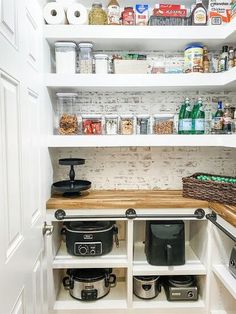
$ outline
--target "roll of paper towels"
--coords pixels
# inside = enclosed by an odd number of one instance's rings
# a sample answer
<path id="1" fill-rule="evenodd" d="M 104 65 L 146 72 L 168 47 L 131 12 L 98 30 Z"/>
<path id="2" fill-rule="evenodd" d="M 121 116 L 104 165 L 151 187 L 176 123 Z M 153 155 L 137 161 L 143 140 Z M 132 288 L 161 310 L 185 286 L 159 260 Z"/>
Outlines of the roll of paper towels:
<path id="1" fill-rule="evenodd" d="M 67 13 L 67 19 L 69 24 L 76 25 L 83 25 L 88 24 L 88 14 L 87 9 L 84 5 L 75 3 L 69 6 L 66 15 Z"/>
<path id="2" fill-rule="evenodd" d="M 60 24 L 65 24 L 67 23 L 65 10 L 64 9 L 62 5 L 54 2 L 50 2 L 52 3 L 48 3 L 44 8 L 44 18 L 47 24 L 57 25 Z"/>

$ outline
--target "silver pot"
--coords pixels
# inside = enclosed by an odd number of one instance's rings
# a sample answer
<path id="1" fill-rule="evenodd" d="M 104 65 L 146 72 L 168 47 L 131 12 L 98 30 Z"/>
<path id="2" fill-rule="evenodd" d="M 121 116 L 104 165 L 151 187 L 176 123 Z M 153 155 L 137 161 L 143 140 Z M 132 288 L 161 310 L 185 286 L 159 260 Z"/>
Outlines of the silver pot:
<path id="1" fill-rule="evenodd" d="M 84 301 L 93 301 L 101 298 L 105 296 L 109 293 L 111 287 L 114 287 L 116 284 L 116 276 L 113 274 L 111 274 L 111 270 L 105 269 L 67 269 L 67 275 L 69 276 L 63 278 L 63 284 L 65 289 L 68 290 L 71 296 L 76 299 Z"/>
<path id="2" fill-rule="evenodd" d="M 137 276 L 133 277 L 133 286 L 134 294 L 138 297 L 144 299 L 150 299 L 154 298 L 158 295 L 161 290 L 160 280 L 160 276 Z"/>

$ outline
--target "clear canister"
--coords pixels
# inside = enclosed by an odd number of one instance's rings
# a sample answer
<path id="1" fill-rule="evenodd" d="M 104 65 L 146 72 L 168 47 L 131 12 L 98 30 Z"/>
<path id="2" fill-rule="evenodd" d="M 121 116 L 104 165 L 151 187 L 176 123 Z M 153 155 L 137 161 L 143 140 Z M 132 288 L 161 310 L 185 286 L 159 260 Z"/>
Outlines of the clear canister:
<path id="1" fill-rule="evenodd" d="M 102 116 L 100 115 L 82 115 L 82 130 L 83 134 L 88 135 L 101 135 L 102 133 Z"/>
<path id="2" fill-rule="evenodd" d="M 137 115 L 136 118 L 136 134 L 149 134 L 150 132 L 150 115 Z"/>
<path id="3" fill-rule="evenodd" d="M 72 42 L 56 42 L 55 45 L 55 49 L 56 69 L 56 73 L 68 74 L 72 74 L 76 73 L 76 44 Z"/>
<path id="4" fill-rule="evenodd" d="M 92 52 L 93 44 L 91 43 L 81 43 L 77 46 L 79 46 L 79 72 L 83 74 L 91 74 L 93 71 L 93 57 Z"/>
<path id="5" fill-rule="evenodd" d="M 108 24 L 108 22 L 107 13 L 103 10 L 102 5 L 102 3 L 98 2 L 94 2 L 92 5 L 92 7 L 89 13 L 89 24 L 92 25 L 104 25 Z"/>
<path id="6" fill-rule="evenodd" d="M 94 55 L 95 61 L 95 73 L 98 74 L 107 74 L 108 72 L 109 66 L 108 59 L 109 61 L 108 55 L 104 54 L 96 54 Z"/>
<path id="7" fill-rule="evenodd" d="M 120 134 L 125 135 L 132 135 L 134 132 L 134 116 L 132 115 L 121 115 L 120 118 Z"/>
<path id="8" fill-rule="evenodd" d="M 174 126 L 174 115 L 172 114 L 156 114 L 155 116 L 154 114 L 153 129 L 153 133 L 156 134 L 173 134 Z"/>
<path id="9" fill-rule="evenodd" d="M 108 135 L 117 135 L 118 133 L 118 115 L 106 115 L 105 118 L 105 133 Z"/>
<path id="10" fill-rule="evenodd" d="M 55 128 L 55 132 L 56 134 L 65 135 L 74 135 L 78 134 L 78 118 L 76 113 L 75 112 L 75 106 L 77 95 L 76 93 L 58 93 L 56 94 L 57 98 L 57 110 Z"/>

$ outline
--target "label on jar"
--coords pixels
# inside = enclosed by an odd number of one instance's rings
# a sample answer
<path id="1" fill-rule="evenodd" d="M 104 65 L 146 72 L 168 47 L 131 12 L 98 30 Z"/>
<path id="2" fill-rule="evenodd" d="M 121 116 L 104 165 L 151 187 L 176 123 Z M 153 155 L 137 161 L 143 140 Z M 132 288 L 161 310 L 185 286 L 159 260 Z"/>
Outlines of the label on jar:
<path id="1" fill-rule="evenodd" d="M 215 117 L 214 120 L 214 129 L 217 130 L 221 130 L 223 125 L 223 122 L 222 117 Z"/>
<path id="2" fill-rule="evenodd" d="M 192 119 L 190 118 L 186 119 L 183 119 L 182 122 L 182 130 L 185 131 L 191 131 L 192 129 Z"/>
<path id="3" fill-rule="evenodd" d="M 116 5 L 112 5 L 108 6 L 108 24 L 118 24 L 116 25 L 120 24 L 120 7 Z"/>
<path id="4" fill-rule="evenodd" d="M 199 47 L 190 47 L 186 49 L 184 55 L 184 69 L 186 73 L 191 72 L 203 72 L 203 48 Z"/>
<path id="5" fill-rule="evenodd" d="M 194 24 L 198 24 L 202 25 L 206 24 L 207 20 L 207 17 L 205 9 L 202 7 L 200 7 L 196 9 L 194 13 Z"/>
<path id="6" fill-rule="evenodd" d="M 195 119 L 195 131 L 204 131 L 205 129 L 205 119 L 199 118 L 200 119 Z"/>

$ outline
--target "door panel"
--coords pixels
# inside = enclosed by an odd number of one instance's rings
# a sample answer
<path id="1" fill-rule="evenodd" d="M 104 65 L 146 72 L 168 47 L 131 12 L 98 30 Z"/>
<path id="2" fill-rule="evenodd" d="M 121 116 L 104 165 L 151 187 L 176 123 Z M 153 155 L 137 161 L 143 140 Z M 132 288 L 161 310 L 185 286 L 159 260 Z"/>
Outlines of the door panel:
<path id="1" fill-rule="evenodd" d="M 16 47 L 17 41 L 16 43 L 17 35 L 17 27 L 16 23 L 17 21 L 17 17 L 16 0 L 2 0 L 0 10 L 0 14 L 1 18 L 0 23 L 0 31 L 11 44 Z"/>
<path id="2" fill-rule="evenodd" d="M 25 309 L 24 298 L 24 290 L 23 288 L 18 298 L 17 297 L 17 301 L 15 305 L 14 306 L 13 311 L 12 309 L 11 314 L 24 314 L 25 312 L 24 307 Z"/>

